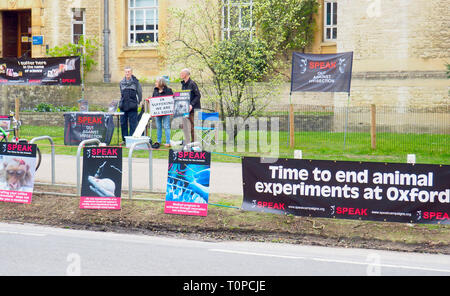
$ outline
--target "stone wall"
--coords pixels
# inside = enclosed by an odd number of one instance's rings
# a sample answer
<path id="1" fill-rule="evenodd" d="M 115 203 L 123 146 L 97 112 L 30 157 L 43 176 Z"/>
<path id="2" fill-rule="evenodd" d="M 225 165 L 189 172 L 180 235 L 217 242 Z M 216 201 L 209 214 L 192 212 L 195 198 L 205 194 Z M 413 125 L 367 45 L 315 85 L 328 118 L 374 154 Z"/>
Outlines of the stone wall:
<path id="1" fill-rule="evenodd" d="M 420 72 L 400 73 L 354 73 L 351 86 L 350 99 L 346 93 L 316 93 L 296 92 L 290 97 L 290 83 L 285 83 L 279 96 L 272 99 L 268 109 L 285 111 L 289 103 L 305 105 L 340 106 L 368 106 L 372 104 L 392 106 L 407 109 L 413 107 L 429 108 L 434 109 L 440 106 L 446 107 L 450 105 L 449 90 L 449 79 L 445 78 L 445 73 L 438 72 L 434 73 L 428 72 L 420 74 Z M 14 101 L 17 96 L 21 101 L 21 109 L 32 109 L 39 103 L 43 102 L 55 105 L 76 106 L 78 101 L 81 97 L 81 88 L 77 86 L 5 86 L 0 86 L 0 111 L 4 113 L 14 109 Z M 106 108 L 111 101 L 120 99 L 120 91 L 117 83 L 105 84 L 100 83 L 86 85 L 84 94 L 90 105 L 102 106 Z M 151 84 L 143 84 L 143 97 L 146 98 L 152 95 L 155 86 Z M 174 90 L 180 89 L 180 83 L 172 83 L 168 85 Z M 207 98 L 204 91 L 202 99 L 206 102 Z"/>
<path id="2" fill-rule="evenodd" d="M 64 127 L 64 117 L 62 112 L 20 112 L 20 119 L 23 125 L 42 126 L 53 126 Z"/>
<path id="3" fill-rule="evenodd" d="M 20 103 L 20 110 L 31 110 L 40 103 L 48 103 L 57 106 L 77 106 L 77 102 L 81 97 L 81 91 L 80 87 L 72 86 L 8 86 L 4 85 L 0 87 L 0 110 L 2 114 L 6 114 L 15 109 L 15 99 L 19 97 Z"/>
<path id="4" fill-rule="evenodd" d="M 338 0 L 338 29 L 337 52 L 354 51 L 354 72 L 379 71 L 444 71 L 450 56 L 448 45 L 450 41 L 450 12 L 447 0 L 412 0 L 404 1 L 382 0 Z"/>

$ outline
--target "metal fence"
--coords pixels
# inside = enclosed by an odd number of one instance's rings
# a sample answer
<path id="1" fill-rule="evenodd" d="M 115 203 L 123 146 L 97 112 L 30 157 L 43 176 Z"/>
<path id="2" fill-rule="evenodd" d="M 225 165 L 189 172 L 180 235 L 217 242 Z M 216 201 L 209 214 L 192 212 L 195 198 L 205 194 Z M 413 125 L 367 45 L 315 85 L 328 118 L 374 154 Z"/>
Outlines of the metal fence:
<path id="1" fill-rule="evenodd" d="M 421 151 L 433 153 L 450 153 L 450 106 L 441 106 L 433 108 L 423 108 L 383 106 L 345 106 L 339 107 L 331 106 L 293 105 L 294 147 L 332 147 L 337 152 L 351 152 L 356 149 L 372 149 L 410 153 Z M 285 106 L 286 111 L 267 113 L 267 115 L 280 117 L 280 144 L 289 146 L 290 142 L 289 123 L 289 106 Z"/>

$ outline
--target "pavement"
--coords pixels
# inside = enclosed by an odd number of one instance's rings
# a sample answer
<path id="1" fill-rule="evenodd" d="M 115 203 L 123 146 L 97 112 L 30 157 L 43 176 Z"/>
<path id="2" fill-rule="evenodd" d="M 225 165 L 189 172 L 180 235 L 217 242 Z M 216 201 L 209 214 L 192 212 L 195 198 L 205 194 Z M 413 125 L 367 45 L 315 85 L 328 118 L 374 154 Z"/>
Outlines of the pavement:
<path id="1" fill-rule="evenodd" d="M 217 193 L 235 195 L 243 195 L 242 180 L 242 169 L 240 163 L 233 163 L 211 162 L 210 193 Z M 66 155 L 55 155 L 55 184 L 63 184 L 76 185 L 77 181 L 76 156 Z M 133 190 L 149 190 L 149 162 L 148 158 L 132 158 L 132 180 Z M 168 159 L 153 159 L 153 192 L 165 192 L 166 190 L 168 167 Z M 35 175 L 35 182 L 46 183 L 51 183 L 51 158 L 50 154 L 43 154 L 41 165 Z M 123 173 L 122 178 L 122 189 L 128 190 L 128 157 L 124 156 L 123 159 L 122 169 Z M 82 172 L 82 157 L 80 157 L 81 165 Z"/>

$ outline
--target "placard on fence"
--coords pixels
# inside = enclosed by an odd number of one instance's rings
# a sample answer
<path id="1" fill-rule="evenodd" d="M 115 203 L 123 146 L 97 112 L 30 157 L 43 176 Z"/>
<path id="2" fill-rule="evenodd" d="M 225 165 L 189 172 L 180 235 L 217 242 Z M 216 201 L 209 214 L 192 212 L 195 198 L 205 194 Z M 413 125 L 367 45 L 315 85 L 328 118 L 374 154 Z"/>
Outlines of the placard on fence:
<path id="1" fill-rule="evenodd" d="M 190 152 L 169 150 L 169 165 L 165 207 L 164 213 L 203 216 L 207 215 L 209 193 L 210 173 L 210 166 L 211 156 L 210 152 Z"/>
<path id="2" fill-rule="evenodd" d="M 413 223 L 437 223 L 450 224 L 450 165 L 440 165 L 387 163 L 288 159 L 279 159 L 274 162 L 263 161 L 259 158 L 244 157 L 242 161 L 244 198 L 242 207 L 246 210 L 303 216 Z"/>
<path id="3" fill-rule="evenodd" d="M 83 150 L 83 162 L 82 183 L 79 209 L 94 209 L 119 210 L 121 207 L 122 173 L 122 147 L 85 147 Z"/>
<path id="4" fill-rule="evenodd" d="M 36 144 L 18 143 L 10 143 L 6 142 L 0 144 L 0 201 L 6 202 L 30 204 L 32 200 L 32 195 L 34 186 L 34 182 L 36 162 Z"/>

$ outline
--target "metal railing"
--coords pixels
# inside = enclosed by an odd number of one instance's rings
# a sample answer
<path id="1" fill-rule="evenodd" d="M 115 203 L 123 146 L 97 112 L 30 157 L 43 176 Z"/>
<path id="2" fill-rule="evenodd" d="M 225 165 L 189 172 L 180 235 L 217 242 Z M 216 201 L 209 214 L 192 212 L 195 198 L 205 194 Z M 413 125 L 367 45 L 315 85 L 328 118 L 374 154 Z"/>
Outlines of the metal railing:
<path id="1" fill-rule="evenodd" d="M 98 139 L 89 139 L 81 142 L 80 143 L 77 150 L 76 160 L 77 176 L 77 196 L 81 196 L 81 179 L 80 175 L 81 171 L 80 157 L 81 151 L 83 147 L 89 144 L 97 144 L 99 147 L 101 143 L 102 142 Z"/>
<path id="2" fill-rule="evenodd" d="M 135 149 L 138 145 L 145 145 L 148 147 L 149 155 L 149 190 L 152 191 L 153 189 L 153 158 L 152 149 L 151 145 L 148 140 L 141 140 L 143 141 L 138 141 L 133 143 L 130 148 L 129 150 L 128 163 L 128 179 L 129 177 L 128 185 L 128 189 L 129 199 L 132 199 L 132 156 Z"/>

